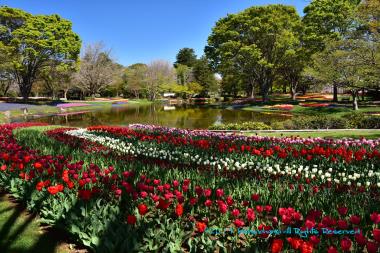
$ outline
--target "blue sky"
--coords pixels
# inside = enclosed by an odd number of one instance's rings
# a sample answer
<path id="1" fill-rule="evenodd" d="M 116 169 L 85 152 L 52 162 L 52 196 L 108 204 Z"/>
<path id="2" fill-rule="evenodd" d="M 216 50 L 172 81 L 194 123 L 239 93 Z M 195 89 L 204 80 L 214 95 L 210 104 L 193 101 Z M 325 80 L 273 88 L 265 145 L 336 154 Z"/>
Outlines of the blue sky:
<path id="1" fill-rule="evenodd" d="M 107 47 L 112 49 L 112 55 L 120 64 L 127 65 L 139 62 L 147 63 L 156 59 L 163 59 L 173 62 L 179 49 L 185 47 L 190 47 L 195 49 L 197 55 L 201 56 L 212 28 L 217 20 L 229 13 L 235 13 L 251 6 L 278 3 L 296 6 L 298 12 L 302 13 L 303 8 L 308 4 L 308 0 L 0 0 L 0 4 L 22 9 L 34 14 L 57 14 L 72 21 L 74 31 L 79 34 L 84 44 L 102 41 Z"/>

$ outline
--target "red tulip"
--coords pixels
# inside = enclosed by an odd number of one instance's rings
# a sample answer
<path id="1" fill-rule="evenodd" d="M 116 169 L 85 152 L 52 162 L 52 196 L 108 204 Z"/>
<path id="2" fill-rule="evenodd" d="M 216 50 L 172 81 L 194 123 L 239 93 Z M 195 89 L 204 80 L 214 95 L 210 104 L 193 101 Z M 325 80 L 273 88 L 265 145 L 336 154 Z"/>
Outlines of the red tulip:
<path id="1" fill-rule="evenodd" d="M 334 246 L 329 246 L 327 250 L 327 253 L 338 253 L 338 251 L 336 247 Z"/>
<path id="2" fill-rule="evenodd" d="M 127 218 L 127 223 L 132 225 L 136 223 L 137 221 L 137 219 L 135 215 L 128 215 Z"/>
<path id="3" fill-rule="evenodd" d="M 313 251 L 313 244 L 310 242 L 303 242 L 303 244 L 302 244 L 300 249 L 301 251 L 301 253 L 312 253 Z"/>
<path id="4" fill-rule="evenodd" d="M 226 201 L 229 206 L 232 206 L 234 202 L 233 198 L 231 196 L 227 196 Z"/>
<path id="5" fill-rule="evenodd" d="M 204 196 L 206 197 L 210 197 L 212 192 L 212 190 L 210 189 L 205 189 L 204 192 Z"/>
<path id="6" fill-rule="evenodd" d="M 320 238 L 314 235 L 310 236 L 310 241 L 313 245 L 317 245 L 320 241 Z"/>
<path id="7" fill-rule="evenodd" d="M 157 206 L 158 209 L 164 210 L 168 209 L 169 205 L 170 207 L 171 202 L 169 201 L 163 200 L 165 199 L 160 198 L 159 201 L 158 205 Z"/>
<path id="8" fill-rule="evenodd" d="M 368 253 L 377 253 L 378 251 L 379 246 L 376 242 L 372 242 L 368 241 L 366 246 Z"/>
<path id="9" fill-rule="evenodd" d="M 189 201 L 190 203 L 190 205 L 194 206 L 198 201 L 198 199 L 194 197 L 191 197 Z"/>
<path id="10" fill-rule="evenodd" d="M 223 201 L 219 201 L 218 203 L 219 211 L 223 214 L 225 214 L 227 212 L 228 208 L 228 207 Z"/>
<path id="11" fill-rule="evenodd" d="M 361 246 L 362 246 L 366 245 L 367 241 L 367 240 L 363 234 L 356 234 L 355 237 L 356 242 Z"/>
<path id="12" fill-rule="evenodd" d="M 354 215 L 353 214 L 350 218 L 350 221 L 351 223 L 356 225 L 360 224 L 361 219 L 360 216 Z"/>
<path id="13" fill-rule="evenodd" d="M 44 186 L 44 182 L 39 182 L 38 184 L 37 182 L 36 189 L 36 190 L 41 191 L 42 190 Z"/>
<path id="14" fill-rule="evenodd" d="M 143 216 L 144 215 L 148 212 L 148 207 L 144 204 L 139 204 L 138 207 L 139 214 Z"/>
<path id="15" fill-rule="evenodd" d="M 178 217 L 181 217 L 183 214 L 183 206 L 180 204 L 178 204 L 175 209 L 175 212 Z"/>
<path id="16" fill-rule="evenodd" d="M 204 206 L 210 207 L 212 205 L 212 201 L 208 199 L 207 199 L 204 204 L 206 205 Z"/>
<path id="17" fill-rule="evenodd" d="M 291 238 L 287 238 L 287 240 L 290 244 L 292 248 L 296 250 L 300 248 L 300 247 L 303 243 L 303 240 L 299 238 L 293 238 L 289 237 Z"/>
<path id="18" fill-rule="evenodd" d="M 274 239 L 272 244 L 271 247 L 271 252 L 274 253 L 278 253 L 282 251 L 283 245 L 283 241 L 280 239 Z"/>
<path id="19" fill-rule="evenodd" d="M 234 217 L 238 217 L 240 215 L 240 211 L 237 209 L 233 209 L 231 213 Z"/>
<path id="20" fill-rule="evenodd" d="M 254 210 L 252 208 L 248 208 L 247 210 L 247 214 L 246 214 L 248 222 L 253 222 L 255 219 L 256 218 Z"/>
<path id="21" fill-rule="evenodd" d="M 258 194 L 253 194 L 252 193 L 251 198 L 253 201 L 258 201 L 260 197 L 260 195 Z"/>
<path id="22" fill-rule="evenodd" d="M 380 242 L 380 229 L 377 229 L 377 228 L 373 230 L 373 235 L 374 239 L 378 242 Z"/>
<path id="23" fill-rule="evenodd" d="M 347 214 L 348 210 L 348 208 L 346 207 L 340 207 L 336 209 L 338 210 L 338 212 L 341 216 L 345 216 Z"/>
<path id="24" fill-rule="evenodd" d="M 217 198 L 221 198 L 224 194 L 224 193 L 223 189 L 218 189 L 217 188 L 216 193 Z"/>
<path id="25" fill-rule="evenodd" d="M 375 212 L 371 214 L 370 217 L 371 221 L 375 224 L 376 224 L 380 223 L 380 214 L 379 214 Z"/>
<path id="26" fill-rule="evenodd" d="M 337 224 L 339 228 L 340 229 L 344 230 L 348 228 L 348 225 L 346 221 L 344 220 L 339 220 L 338 219 Z"/>
<path id="27" fill-rule="evenodd" d="M 36 169 L 40 169 L 44 166 L 39 162 L 35 162 L 34 164 L 34 168 Z"/>
<path id="28" fill-rule="evenodd" d="M 350 249 L 352 245 L 352 243 L 350 239 L 346 237 L 344 237 L 341 241 L 340 243 L 341 245 L 342 250 L 345 251 L 350 251 Z"/>
<path id="29" fill-rule="evenodd" d="M 244 226 L 244 222 L 243 221 L 239 219 L 235 219 L 234 223 L 236 227 L 243 227 Z"/>
<path id="30" fill-rule="evenodd" d="M 203 222 L 197 222 L 196 225 L 197 230 L 199 233 L 203 233 L 207 227 L 207 225 Z"/>

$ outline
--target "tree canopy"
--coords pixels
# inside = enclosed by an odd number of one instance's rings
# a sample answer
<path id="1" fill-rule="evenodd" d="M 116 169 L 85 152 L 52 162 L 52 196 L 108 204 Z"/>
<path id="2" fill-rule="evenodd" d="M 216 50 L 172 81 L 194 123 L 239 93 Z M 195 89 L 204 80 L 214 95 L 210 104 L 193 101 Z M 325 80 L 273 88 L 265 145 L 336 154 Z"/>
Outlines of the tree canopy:
<path id="1" fill-rule="evenodd" d="M 178 67 L 176 66 L 180 64 L 189 67 L 193 67 L 197 59 L 194 49 L 190 48 L 181 48 L 176 56 L 176 62 L 174 63 L 174 67 Z"/>
<path id="2" fill-rule="evenodd" d="M 247 93 L 254 95 L 254 89 L 256 85 L 260 85 L 260 91 L 263 96 L 264 101 L 268 101 L 268 92 L 274 81 L 276 76 L 276 69 L 286 58 L 287 50 L 294 50 L 292 45 L 288 45 L 288 37 L 297 37 L 297 34 L 302 25 L 301 20 L 294 7 L 282 5 L 268 5 L 266 6 L 254 6 L 236 14 L 232 14 L 218 21 L 212 32 L 208 40 L 208 44 L 205 49 L 206 55 L 212 62 L 214 68 L 224 76 L 229 75 L 235 75 L 240 77 L 247 84 L 246 89 Z"/>
<path id="3" fill-rule="evenodd" d="M 72 31 L 72 25 L 70 21 L 64 19 L 57 15 L 32 15 L 19 9 L 7 7 L 0 7 L 0 50 L 5 52 L 9 59 L 16 80 L 19 85 L 20 91 L 25 100 L 29 97 L 33 84 L 42 70 L 52 62 L 62 65 L 71 65 L 77 62 L 80 51 L 81 41 L 78 35 Z"/>

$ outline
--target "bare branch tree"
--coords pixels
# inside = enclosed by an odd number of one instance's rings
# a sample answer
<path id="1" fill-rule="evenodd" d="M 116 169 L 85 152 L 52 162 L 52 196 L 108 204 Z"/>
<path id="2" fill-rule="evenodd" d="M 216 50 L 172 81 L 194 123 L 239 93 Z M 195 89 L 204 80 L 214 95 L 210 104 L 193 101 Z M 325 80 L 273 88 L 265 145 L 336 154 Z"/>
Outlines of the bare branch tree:
<path id="1" fill-rule="evenodd" d="M 86 47 L 83 57 L 82 57 L 79 71 L 77 75 L 77 80 L 80 87 L 86 91 L 89 95 L 93 96 L 112 83 L 114 76 L 115 64 L 110 55 L 110 50 L 105 49 L 105 46 L 101 43 L 96 43 Z"/>

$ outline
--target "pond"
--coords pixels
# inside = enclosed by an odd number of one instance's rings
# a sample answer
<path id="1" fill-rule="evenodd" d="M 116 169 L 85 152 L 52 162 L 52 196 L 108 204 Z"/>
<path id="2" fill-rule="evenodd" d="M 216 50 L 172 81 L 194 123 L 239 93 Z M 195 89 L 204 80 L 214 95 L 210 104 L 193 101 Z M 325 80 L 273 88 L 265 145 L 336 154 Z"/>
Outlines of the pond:
<path id="1" fill-rule="evenodd" d="M 88 112 L 78 114 L 60 115 L 55 115 L 39 117 L 31 117 L 21 118 L 15 121 L 22 121 L 43 122 L 51 124 L 63 125 L 80 127 L 84 127 L 92 125 L 126 125 L 135 123 L 161 125 L 171 127 L 194 129 L 205 129 L 212 125 L 220 123 L 232 123 L 248 121 L 257 121 L 269 123 L 276 121 L 284 121 L 290 117 L 280 113 L 266 113 L 247 111 L 236 109 L 225 109 L 186 105 L 178 106 L 167 106 L 160 104 L 142 105 L 134 104 L 130 104 L 126 106 L 117 106 L 107 109 Z"/>

